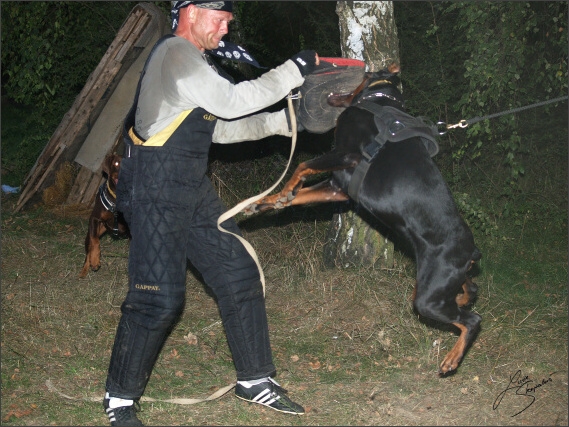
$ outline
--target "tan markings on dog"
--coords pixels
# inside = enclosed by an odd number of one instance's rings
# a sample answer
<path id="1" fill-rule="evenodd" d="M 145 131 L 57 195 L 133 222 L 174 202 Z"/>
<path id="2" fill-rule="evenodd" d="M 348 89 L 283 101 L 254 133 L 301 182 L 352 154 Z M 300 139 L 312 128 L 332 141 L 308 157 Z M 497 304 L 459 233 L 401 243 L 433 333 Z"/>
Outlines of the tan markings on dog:
<path id="1" fill-rule="evenodd" d="M 391 84 L 391 82 L 387 80 L 379 80 L 375 82 L 374 82 L 367 87 L 369 88 L 373 87 L 377 85 L 387 84 Z"/>
<path id="2" fill-rule="evenodd" d="M 453 325 L 460 329 L 461 333 L 456 343 L 450 352 L 446 356 L 440 366 L 439 372 L 444 375 L 451 371 L 456 370 L 464 354 L 465 348 L 467 343 L 466 340 L 466 336 L 468 332 L 468 328 L 464 325 L 454 322 Z"/>
<path id="3" fill-rule="evenodd" d="M 463 291 L 463 293 L 458 294 L 456 297 L 456 302 L 459 307 L 462 307 L 468 304 L 470 300 L 470 296 L 467 283 L 466 282 L 462 285 Z"/>

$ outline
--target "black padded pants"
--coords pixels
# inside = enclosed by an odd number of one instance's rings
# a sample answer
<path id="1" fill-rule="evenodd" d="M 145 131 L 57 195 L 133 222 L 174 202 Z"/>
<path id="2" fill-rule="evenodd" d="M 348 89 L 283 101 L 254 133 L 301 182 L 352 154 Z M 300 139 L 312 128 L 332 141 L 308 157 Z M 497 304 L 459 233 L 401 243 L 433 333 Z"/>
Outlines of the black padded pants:
<path id="1" fill-rule="evenodd" d="M 185 301 L 186 258 L 196 267 L 216 296 L 222 320 L 235 365 L 238 380 L 250 380 L 275 375 L 275 368 L 272 361 L 263 291 L 256 265 L 241 243 L 236 238 L 217 229 L 216 220 L 226 210 L 208 179 L 204 178 L 207 158 L 180 158 L 176 150 L 158 150 L 153 147 L 140 147 L 132 158 L 123 158 L 117 193 L 118 207 L 124 214 L 132 234 L 129 257 L 129 291 L 121 307 L 122 315 L 118 327 L 109 368 L 106 388 L 111 396 L 134 399 L 142 396 L 154 365 L 168 335 L 184 309 Z M 233 219 L 224 222 L 223 227 L 235 233 L 241 233 Z"/>

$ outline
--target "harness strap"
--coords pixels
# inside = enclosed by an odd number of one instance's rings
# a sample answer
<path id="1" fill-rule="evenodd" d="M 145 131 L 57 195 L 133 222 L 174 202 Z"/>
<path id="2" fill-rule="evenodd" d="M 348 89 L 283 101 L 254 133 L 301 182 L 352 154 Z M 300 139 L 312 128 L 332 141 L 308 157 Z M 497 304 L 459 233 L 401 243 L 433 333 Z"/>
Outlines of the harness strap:
<path id="1" fill-rule="evenodd" d="M 357 203 L 359 203 L 359 190 L 364 179 L 369 169 L 371 162 L 367 159 L 362 159 L 355 169 L 350 180 L 348 187 L 348 195 Z M 376 143 L 375 146 L 379 147 Z"/>
<path id="2" fill-rule="evenodd" d="M 104 181 L 99 188 L 99 196 L 102 203 L 106 210 L 107 210 L 114 213 L 116 210 L 116 205 L 114 201 L 110 199 L 107 189 L 108 185 L 108 179 Z"/>
<path id="3" fill-rule="evenodd" d="M 110 189 L 110 185 L 108 179 L 103 182 L 99 188 L 99 197 L 105 209 L 109 211 L 114 214 L 114 220 L 113 225 L 112 234 L 115 238 L 119 236 L 119 222 L 118 218 L 119 214 L 118 210 L 116 208 L 116 203 L 111 200 L 110 194 L 116 201 L 116 196 L 112 190 Z"/>
<path id="4" fill-rule="evenodd" d="M 438 153 L 439 149 L 436 137 L 439 135 L 437 126 L 433 123 L 422 117 L 414 117 L 396 108 L 387 106 L 382 106 L 372 102 L 363 100 L 355 106 L 359 108 L 364 109 L 374 114 L 375 123 L 379 131 L 375 138 L 378 144 L 383 145 L 386 141 L 397 142 L 409 139 L 413 137 L 420 137 L 432 158 Z"/>
<path id="5" fill-rule="evenodd" d="M 438 132 L 437 127 L 432 123 L 426 122 L 426 119 L 413 117 L 402 111 L 392 107 L 386 106 L 382 106 L 373 102 L 364 100 L 354 106 L 370 112 L 374 115 L 374 121 L 378 129 L 378 133 L 372 142 L 361 148 L 362 159 L 354 170 L 352 177 L 348 186 L 348 194 L 357 204 L 359 201 L 359 194 L 361 185 L 369 169 L 371 162 L 377 155 L 387 141 L 396 142 L 404 141 L 413 137 L 420 137 L 431 157 L 435 156 L 438 152 L 439 148 L 436 139 Z"/>

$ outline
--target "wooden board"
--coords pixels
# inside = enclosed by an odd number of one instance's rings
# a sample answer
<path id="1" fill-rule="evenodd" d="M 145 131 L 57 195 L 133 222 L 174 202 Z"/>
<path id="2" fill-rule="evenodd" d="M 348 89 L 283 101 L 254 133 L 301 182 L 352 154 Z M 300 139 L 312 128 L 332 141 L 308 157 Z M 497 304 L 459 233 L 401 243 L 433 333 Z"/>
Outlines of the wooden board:
<path id="1" fill-rule="evenodd" d="M 96 68 L 89 77 L 84 87 L 69 110 L 65 115 L 22 184 L 22 190 L 15 209 L 17 212 L 31 201 L 41 199 L 41 192 L 54 183 L 56 172 L 60 164 L 66 161 L 73 161 L 90 131 L 91 125 L 95 123 L 123 76 L 144 50 L 147 44 L 153 39 L 154 33 L 158 30 L 162 35 L 170 31 L 167 17 L 153 3 L 139 3 L 132 10 Z"/>

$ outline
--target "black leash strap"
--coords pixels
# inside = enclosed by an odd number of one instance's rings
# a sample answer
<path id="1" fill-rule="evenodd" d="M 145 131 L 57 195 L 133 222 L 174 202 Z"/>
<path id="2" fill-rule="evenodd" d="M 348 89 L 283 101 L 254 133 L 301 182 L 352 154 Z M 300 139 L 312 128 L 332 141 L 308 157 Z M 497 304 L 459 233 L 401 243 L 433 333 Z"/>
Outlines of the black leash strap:
<path id="1" fill-rule="evenodd" d="M 485 116 L 481 117 L 477 116 L 471 119 L 467 120 L 462 119 L 459 123 L 452 125 L 448 125 L 444 122 L 436 122 L 440 130 L 443 126 L 445 130 L 439 132 L 440 136 L 446 134 L 448 130 L 460 127 L 461 128 L 465 128 L 475 123 L 509 114 L 513 114 L 529 109 L 549 104 L 566 100 L 569 98 L 569 96 L 564 96 L 549 100 L 536 103 L 522 107 L 520 107 L 506 111 Z"/>

